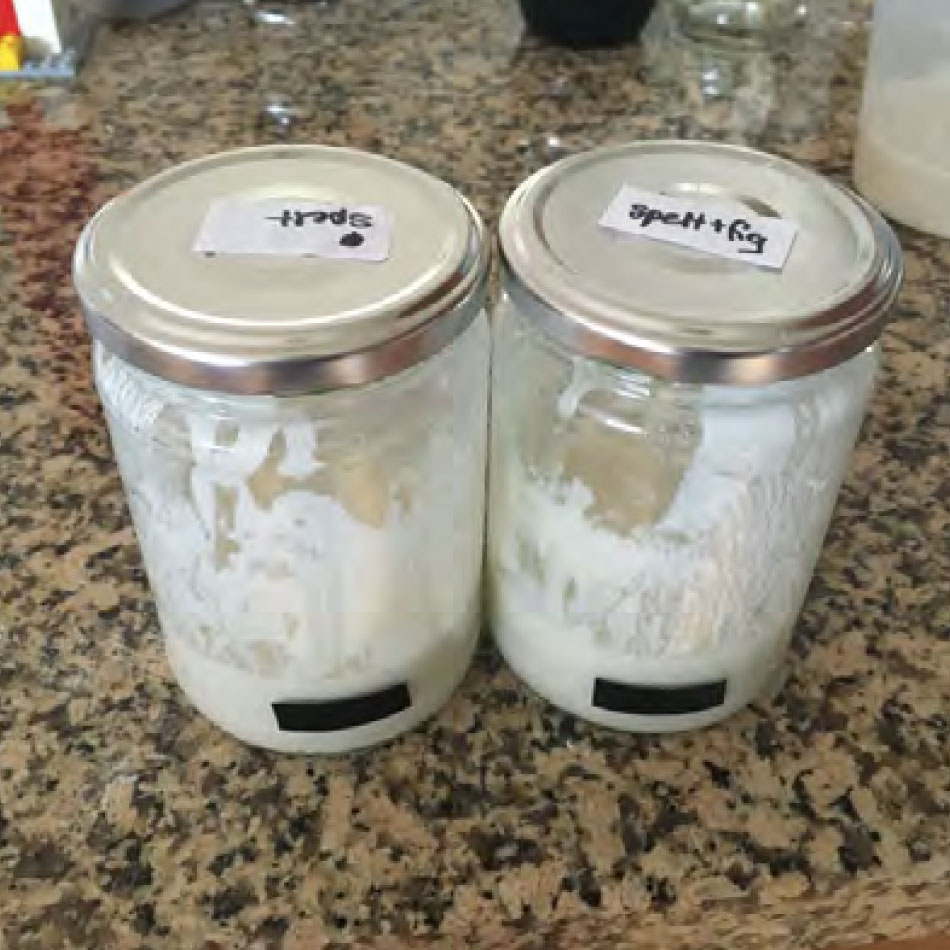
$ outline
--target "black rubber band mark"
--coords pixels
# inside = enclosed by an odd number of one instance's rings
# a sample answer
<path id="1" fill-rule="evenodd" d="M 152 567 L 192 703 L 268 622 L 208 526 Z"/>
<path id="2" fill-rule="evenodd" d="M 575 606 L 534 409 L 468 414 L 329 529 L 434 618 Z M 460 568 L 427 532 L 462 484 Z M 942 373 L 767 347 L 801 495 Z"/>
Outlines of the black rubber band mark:
<path id="1" fill-rule="evenodd" d="M 282 732 L 311 732 L 316 733 L 333 732 L 357 727 L 390 717 L 409 708 L 412 704 L 408 684 L 403 683 L 363 695 L 332 700 L 274 702 L 272 706 L 278 727 Z"/>
<path id="2" fill-rule="evenodd" d="M 679 686 L 643 686 L 624 684 L 597 677 L 594 687 L 592 705 L 609 712 L 650 716 L 684 715 L 706 711 L 723 705 L 727 691 L 727 680 Z"/>

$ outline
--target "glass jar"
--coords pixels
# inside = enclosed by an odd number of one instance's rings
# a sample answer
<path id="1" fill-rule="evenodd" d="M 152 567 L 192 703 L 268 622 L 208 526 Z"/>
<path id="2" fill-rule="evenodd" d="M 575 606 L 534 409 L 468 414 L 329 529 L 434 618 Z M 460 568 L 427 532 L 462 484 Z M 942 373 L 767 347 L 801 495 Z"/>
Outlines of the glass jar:
<path id="1" fill-rule="evenodd" d="M 694 143 L 656 142 L 591 151 L 552 166 L 522 185 L 508 203 L 500 225 L 507 287 L 495 318 L 488 571 L 491 625 L 501 652 L 523 680 L 556 705 L 600 724 L 633 731 L 667 731 L 708 725 L 740 709 L 777 682 L 870 395 L 877 361 L 876 339 L 900 281 L 900 251 L 885 222 L 860 200 L 799 166 L 751 150 Z M 623 187 L 630 186 L 695 203 L 696 214 L 766 215 L 797 224 L 798 231 L 783 267 L 762 268 L 605 226 L 601 214 Z"/>
<path id="2" fill-rule="evenodd" d="M 944 238 L 950 238 L 950 122 L 946 116 L 950 99 L 950 6 L 943 0 L 875 0 L 871 41 L 855 150 L 854 171 L 855 183 L 862 194 L 886 214 L 907 225 Z"/>
<path id="3" fill-rule="evenodd" d="M 740 46 L 767 46 L 781 43 L 795 27 L 803 22 L 806 11 L 804 0 L 669 0 L 674 20 L 685 35 L 697 41 Z"/>
<path id="4" fill-rule="evenodd" d="M 479 218 L 452 188 L 400 163 L 348 150 L 301 146 L 244 150 L 200 160 L 159 175 L 108 205 L 87 227 L 77 249 L 75 279 L 94 338 L 95 375 L 175 676 L 199 711 L 246 742 L 285 752 L 338 752 L 391 738 L 436 712 L 449 697 L 470 664 L 479 626 L 490 333 L 483 306 L 487 253 Z M 354 213 L 387 217 L 389 247 L 372 261 L 327 252 L 325 238 L 335 236 L 333 220 L 313 223 L 324 206 L 350 210 L 339 236 L 349 235 Z M 304 215 L 314 243 L 266 249 L 254 218 L 263 199 Z M 209 216 L 225 214 L 225 234 L 207 234 Z"/>
<path id="5" fill-rule="evenodd" d="M 251 67 L 261 111 L 261 118 L 288 133 L 295 122 L 313 118 L 320 98 L 321 90 L 313 88 L 314 74 L 311 64 L 326 58 L 339 40 L 341 21 L 335 9 L 336 0 L 243 0 L 250 22 L 250 47 L 247 66 Z"/>

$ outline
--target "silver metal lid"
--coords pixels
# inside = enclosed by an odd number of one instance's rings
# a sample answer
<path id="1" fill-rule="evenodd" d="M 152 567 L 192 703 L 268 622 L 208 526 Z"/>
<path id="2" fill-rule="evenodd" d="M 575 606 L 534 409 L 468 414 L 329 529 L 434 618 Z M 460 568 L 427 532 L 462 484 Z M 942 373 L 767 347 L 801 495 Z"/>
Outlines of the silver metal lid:
<path id="1" fill-rule="evenodd" d="M 351 149 L 303 145 L 247 148 L 202 158 L 160 173 L 110 202 L 90 221 L 79 240 L 74 259 L 74 279 L 91 333 L 123 358 L 153 374 L 188 386 L 242 394 L 288 394 L 360 385 L 391 375 L 433 354 L 460 333 L 483 306 L 489 250 L 478 214 L 452 187 L 419 170 L 392 160 Z M 257 253 L 200 253 L 194 246 L 211 207 L 223 201 L 255 202 L 270 199 L 385 207 L 393 226 L 387 259 L 373 262 Z"/>
<path id="2" fill-rule="evenodd" d="M 573 352 L 684 382 L 753 385 L 810 374 L 848 359 L 878 338 L 902 279 L 902 256 L 896 237 L 883 218 L 859 197 L 791 161 L 744 148 L 687 141 L 648 141 L 590 151 L 562 160 L 527 179 L 511 197 L 500 220 L 501 245 L 513 301 L 547 333 Z M 768 270 L 696 250 L 613 231 L 598 222 L 623 185 L 677 198 L 700 195 L 765 216 L 796 222 L 799 230 L 783 269 Z"/>

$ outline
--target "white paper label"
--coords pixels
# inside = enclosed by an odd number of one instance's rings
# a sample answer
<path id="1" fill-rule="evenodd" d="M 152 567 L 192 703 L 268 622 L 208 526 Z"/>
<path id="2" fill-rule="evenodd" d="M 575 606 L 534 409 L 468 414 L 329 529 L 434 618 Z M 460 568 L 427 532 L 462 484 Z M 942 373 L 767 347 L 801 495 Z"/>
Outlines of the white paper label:
<path id="1" fill-rule="evenodd" d="M 672 197 L 624 185 L 607 208 L 599 222 L 601 226 L 615 231 L 686 247 L 761 267 L 780 270 L 784 267 L 799 229 L 795 222 L 757 215 L 734 203 L 705 196 Z"/>
<path id="2" fill-rule="evenodd" d="M 250 201 L 223 199 L 213 204 L 205 218 L 194 246 L 196 252 L 206 254 L 241 255 L 256 254 L 300 257 L 315 256 L 328 259 L 379 262 L 386 260 L 390 253 L 392 217 L 383 207 L 365 205 L 353 205 L 286 198 L 275 198 Z"/>

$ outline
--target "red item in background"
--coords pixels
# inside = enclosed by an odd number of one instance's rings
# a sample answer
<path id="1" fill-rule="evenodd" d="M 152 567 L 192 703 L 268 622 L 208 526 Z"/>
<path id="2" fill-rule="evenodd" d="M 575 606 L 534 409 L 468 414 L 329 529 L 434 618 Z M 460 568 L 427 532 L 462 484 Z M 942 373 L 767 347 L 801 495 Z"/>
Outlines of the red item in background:
<path id="1" fill-rule="evenodd" d="M 13 0 L 0 0 L 0 37 L 9 35 L 22 36 L 15 8 L 13 4 Z"/>

